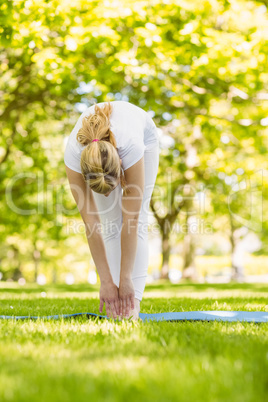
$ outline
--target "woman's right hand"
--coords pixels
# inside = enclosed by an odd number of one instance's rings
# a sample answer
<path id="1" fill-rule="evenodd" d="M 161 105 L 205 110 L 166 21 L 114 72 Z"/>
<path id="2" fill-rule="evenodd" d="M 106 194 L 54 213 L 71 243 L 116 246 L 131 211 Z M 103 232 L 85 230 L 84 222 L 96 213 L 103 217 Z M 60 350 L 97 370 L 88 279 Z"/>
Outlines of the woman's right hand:
<path id="1" fill-rule="evenodd" d="M 99 312 L 102 313 L 104 303 L 106 304 L 106 311 L 111 311 L 113 315 L 114 319 L 115 317 L 116 319 L 119 314 L 119 301 L 118 288 L 114 283 L 113 281 L 103 281 L 101 282 L 100 291 L 100 301 Z"/>

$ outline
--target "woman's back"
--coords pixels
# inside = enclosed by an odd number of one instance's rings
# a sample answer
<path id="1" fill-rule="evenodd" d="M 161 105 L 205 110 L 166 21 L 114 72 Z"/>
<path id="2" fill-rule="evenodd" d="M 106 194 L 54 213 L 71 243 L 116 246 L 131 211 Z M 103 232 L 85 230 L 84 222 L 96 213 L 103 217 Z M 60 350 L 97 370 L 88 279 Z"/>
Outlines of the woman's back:
<path id="1" fill-rule="evenodd" d="M 143 155 L 145 150 L 158 144 L 158 139 L 156 126 L 154 122 L 147 112 L 135 105 L 131 103 L 123 101 L 110 101 L 113 109 L 110 119 L 110 127 L 115 137 L 117 145 L 117 149 L 120 159 L 122 159 L 122 166 L 124 170 L 126 170 L 138 161 Z M 95 105 L 92 105 L 81 114 L 68 139 L 64 155 L 64 162 L 69 168 L 81 174 L 80 160 L 82 151 L 84 147 L 77 141 L 76 136 L 79 130 L 82 126 L 82 121 L 84 117 L 94 113 Z M 107 102 L 101 102 L 96 105 L 101 107 Z"/>

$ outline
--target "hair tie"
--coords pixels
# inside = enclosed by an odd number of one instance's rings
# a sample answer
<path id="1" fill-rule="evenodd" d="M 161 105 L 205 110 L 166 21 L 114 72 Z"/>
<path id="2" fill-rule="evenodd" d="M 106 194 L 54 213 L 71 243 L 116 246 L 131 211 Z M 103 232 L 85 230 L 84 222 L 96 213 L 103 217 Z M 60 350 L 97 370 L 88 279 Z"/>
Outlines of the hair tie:
<path id="1" fill-rule="evenodd" d="M 93 139 L 92 142 L 97 141 L 99 141 L 99 139 Z"/>

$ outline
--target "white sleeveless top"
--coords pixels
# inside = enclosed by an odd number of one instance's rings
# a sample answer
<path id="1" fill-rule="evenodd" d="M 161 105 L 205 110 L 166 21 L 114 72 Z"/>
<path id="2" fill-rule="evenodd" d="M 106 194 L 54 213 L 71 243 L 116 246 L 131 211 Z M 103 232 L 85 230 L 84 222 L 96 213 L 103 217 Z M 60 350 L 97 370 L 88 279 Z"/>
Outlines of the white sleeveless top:
<path id="1" fill-rule="evenodd" d="M 110 117 L 110 127 L 115 137 L 117 145 L 117 150 L 122 163 L 123 170 L 126 170 L 140 160 L 144 154 L 144 151 L 159 144 L 159 140 L 156 125 L 148 113 L 141 108 L 131 103 L 124 101 L 110 101 L 113 111 Z M 76 136 L 79 130 L 82 126 L 82 121 L 84 117 L 94 112 L 96 105 L 92 105 L 82 113 L 68 138 L 64 154 L 64 163 L 71 169 L 82 174 L 80 164 L 81 154 L 84 147 L 77 141 Z M 101 106 L 106 102 L 96 104 Z"/>

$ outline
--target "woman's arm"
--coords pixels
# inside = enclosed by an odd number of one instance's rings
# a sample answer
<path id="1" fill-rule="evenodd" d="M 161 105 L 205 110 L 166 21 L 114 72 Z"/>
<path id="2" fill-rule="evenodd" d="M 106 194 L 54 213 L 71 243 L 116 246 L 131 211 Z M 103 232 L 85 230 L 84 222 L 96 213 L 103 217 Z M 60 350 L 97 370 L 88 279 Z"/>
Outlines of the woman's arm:
<path id="1" fill-rule="evenodd" d="M 114 284 L 107 259 L 105 247 L 100 230 L 101 224 L 95 201 L 90 187 L 86 185 L 82 175 L 72 170 L 65 165 L 70 188 L 80 213 L 85 225 L 87 238 L 91 254 L 97 269 L 98 275 L 99 273 L 101 283 L 100 296 L 100 312 L 102 312 L 104 302 L 105 303 L 109 303 L 114 316 L 119 313 L 118 287 Z"/>

